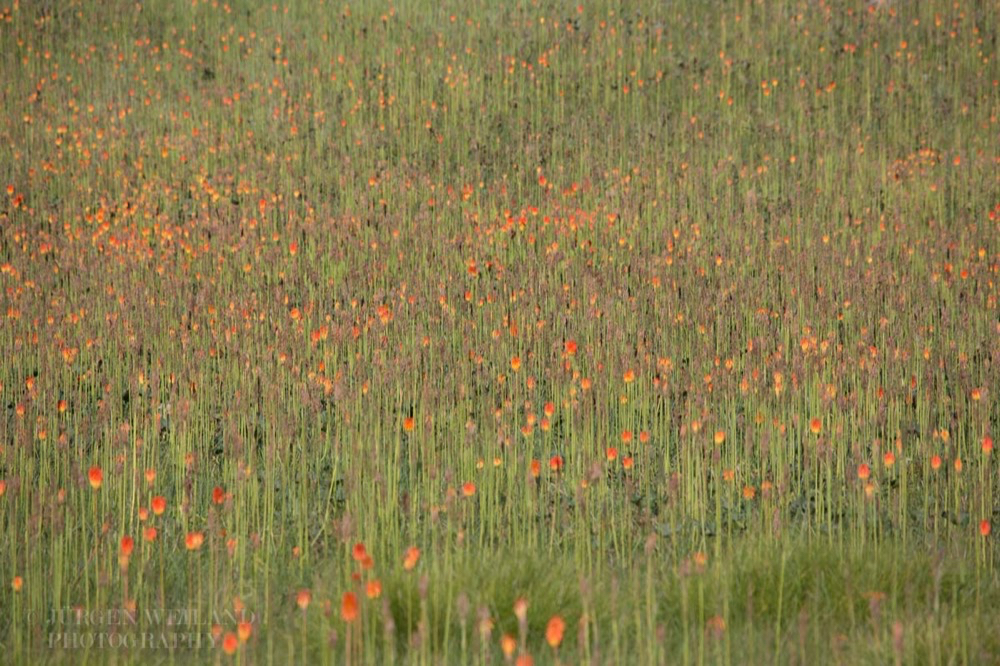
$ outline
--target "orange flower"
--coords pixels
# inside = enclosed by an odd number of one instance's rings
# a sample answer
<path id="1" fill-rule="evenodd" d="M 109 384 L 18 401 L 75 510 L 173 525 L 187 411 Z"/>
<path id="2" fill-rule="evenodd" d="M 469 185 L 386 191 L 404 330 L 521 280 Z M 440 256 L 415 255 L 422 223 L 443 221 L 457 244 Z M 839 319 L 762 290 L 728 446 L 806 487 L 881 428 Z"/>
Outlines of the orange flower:
<path id="1" fill-rule="evenodd" d="M 374 560 L 370 554 L 366 553 L 364 557 L 360 563 L 363 570 L 370 570 L 374 568 Z"/>
<path id="2" fill-rule="evenodd" d="M 494 625 L 493 619 L 489 616 L 488 612 L 481 612 L 478 621 L 478 630 L 483 641 L 487 642 L 492 632 Z"/>
<path id="3" fill-rule="evenodd" d="M 813 418 L 810 422 L 809 427 L 812 434 L 817 435 L 821 432 L 822 426 L 822 421 L 818 418 Z"/>
<path id="4" fill-rule="evenodd" d="M 237 636 L 232 632 L 228 632 L 224 637 L 222 643 L 222 648 L 225 654 L 232 656 L 237 650 L 239 643 Z"/>
<path id="5" fill-rule="evenodd" d="M 466 497 L 472 497 L 476 492 L 476 485 L 472 482 L 467 482 L 463 484 L 462 489 L 463 495 Z"/>
<path id="6" fill-rule="evenodd" d="M 565 621 L 558 615 L 554 615 L 549 621 L 546 628 L 546 640 L 553 649 L 558 648 L 562 641 L 565 628 Z"/>
<path id="7" fill-rule="evenodd" d="M 990 521 L 986 520 L 982 520 L 979 525 L 979 529 L 980 533 L 983 537 L 988 537 L 991 532 L 991 525 Z"/>
<path id="8" fill-rule="evenodd" d="M 520 369 L 521 365 L 521 360 L 519 356 L 513 356 L 510 362 L 510 366 L 513 371 L 516 372 Z"/>
<path id="9" fill-rule="evenodd" d="M 155 527 L 150 526 L 143 530 L 143 535 L 144 539 L 148 542 L 153 542 L 156 538 L 158 533 Z"/>
<path id="10" fill-rule="evenodd" d="M 411 546 L 406 551 L 403 564 L 405 570 L 409 571 L 414 569 L 418 562 L 421 554 L 419 549 L 415 546 Z"/>
<path id="11" fill-rule="evenodd" d="M 716 446 L 723 444 L 726 436 L 724 431 L 719 430 L 714 433 L 714 442 Z"/>
<path id="12" fill-rule="evenodd" d="M 565 341 L 564 346 L 564 351 L 566 355 L 571 356 L 577 354 L 578 346 L 575 340 L 570 339 Z"/>
<path id="13" fill-rule="evenodd" d="M 248 641 L 251 635 L 252 631 L 252 627 L 251 622 L 243 621 L 238 624 L 237 629 L 237 634 L 240 641 L 244 643 Z"/>
<path id="14" fill-rule="evenodd" d="M 1 497 L 5 494 L 6 490 L 6 485 L 7 485 L 5 480 L 0 479 L 0 497 Z"/>
<path id="15" fill-rule="evenodd" d="M 357 562 L 362 562 L 367 556 L 367 551 L 365 546 L 361 541 L 353 545 L 352 552 L 352 558 Z"/>
<path id="16" fill-rule="evenodd" d="M 631 442 L 633 438 L 633 434 L 631 430 L 625 429 L 621 434 L 621 440 L 623 444 L 627 444 Z"/>
<path id="17" fill-rule="evenodd" d="M 501 638 L 501 648 L 503 653 L 508 660 L 512 657 L 517 645 L 517 640 L 512 634 L 504 634 Z"/>
<path id="18" fill-rule="evenodd" d="M 515 666 L 534 666 L 534 662 L 533 657 L 529 654 L 521 654 L 515 661 Z"/>
<path id="19" fill-rule="evenodd" d="M 707 565 L 708 557 L 706 553 L 702 551 L 697 551 L 692 554 L 692 560 L 694 564 L 697 571 L 703 571 Z"/>
<path id="20" fill-rule="evenodd" d="M 639 434 L 639 441 L 644 444 L 648 443 L 650 440 L 650 434 L 647 430 L 642 430 Z"/>
<path id="21" fill-rule="evenodd" d="M 993 439 L 988 435 L 984 435 L 981 446 L 983 454 L 987 456 L 991 455 L 993 448 Z M 0 495 L 2 495 L 1 491 Z"/>
<path id="22" fill-rule="evenodd" d="M 202 545 L 204 541 L 204 533 L 199 531 L 191 531 L 193 532 L 188 532 L 185 538 L 185 545 L 188 551 L 193 551 L 199 549 Z"/>
<path id="23" fill-rule="evenodd" d="M 548 417 L 552 417 L 555 410 L 555 406 L 553 402 L 550 401 L 545 403 L 543 407 L 543 413 Z"/>
<path id="24" fill-rule="evenodd" d="M 613 462 L 617 458 L 618 454 L 618 450 L 614 447 L 608 447 L 606 450 L 606 460 L 609 462 Z"/>
<path id="25" fill-rule="evenodd" d="M 932 457 L 930 462 L 932 470 L 937 470 L 941 467 L 942 461 L 941 457 L 935 454 Z"/>
<path id="26" fill-rule="evenodd" d="M 224 489 L 220 486 L 215 486 L 213 490 L 212 497 L 213 503 L 217 505 L 222 504 L 225 500 L 225 493 Z"/>
<path id="27" fill-rule="evenodd" d="M 636 377 L 634 370 L 629 369 L 624 372 L 623 378 L 625 383 L 630 383 L 634 381 Z"/>
<path id="28" fill-rule="evenodd" d="M 724 618 L 719 615 L 715 615 L 706 621 L 706 633 L 707 633 L 717 640 L 721 638 L 726 628 L 726 624 Z"/>
<path id="29" fill-rule="evenodd" d="M 154 496 L 151 501 L 151 508 L 154 514 L 158 516 L 163 514 L 166 508 L 166 501 L 164 497 L 160 496 Z"/>
<path id="30" fill-rule="evenodd" d="M 726 482 L 730 482 L 734 481 L 735 477 L 735 470 L 731 469 L 723 469 L 723 480 Z"/>
<path id="31" fill-rule="evenodd" d="M 860 480 L 864 481 L 868 479 L 870 475 L 871 470 L 868 464 L 863 463 L 858 466 L 857 471 L 857 475 Z"/>
<path id="32" fill-rule="evenodd" d="M 891 451 L 886 451 L 883 457 L 883 462 L 886 467 L 892 467 L 895 462 L 895 454 Z"/>
<path id="33" fill-rule="evenodd" d="M 92 466 L 88 472 L 88 479 L 91 486 L 94 490 L 98 490 L 102 486 L 103 480 L 103 474 L 102 469 L 98 466 Z"/>
<path id="34" fill-rule="evenodd" d="M 750 485 L 745 485 L 742 492 L 743 498 L 747 500 L 753 500 L 756 495 L 756 490 L 754 486 Z"/>
<path id="35" fill-rule="evenodd" d="M 156 478 L 157 474 L 155 468 L 149 468 L 145 470 L 145 477 L 147 484 L 152 485 Z"/>
<path id="36" fill-rule="evenodd" d="M 626 470 L 631 470 L 634 465 L 634 460 L 632 456 L 625 456 L 622 460 L 623 468 Z"/>
<path id="37" fill-rule="evenodd" d="M 130 557 L 134 549 L 134 539 L 130 536 L 125 536 L 121 539 L 120 548 L 120 555 L 126 558 Z"/>
<path id="38" fill-rule="evenodd" d="M 366 585 L 366 596 L 370 599 L 375 599 L 380 597 L 382 593 L 382 583 L 376 579 L 369 581 Z"/>
<path id="39" fill-rule="evenodd" d="M 557 473 L 563 469 L 564 463 L 563 457 L 559 455 L 555 455 L 550 458 L 549 465 L 551 471 Z"/>
<path id="40" fill-rule="evenodd" d="M 538 478 L 540 476 L 541 464 L 537 459 L 533 459 L 530 464 L 530 468 L 531 474 L 534 478 Z"/>
<path id="41" fill-rule="evenodd" d="M 350 623 L 357 619 L 359 611 L 358 600 L 354 593 L 350 592 L 347 592 L 343 595 L 341 607 L 341 617 L 345 622 Z"/>
<path id="42" fill-rule="evenodd" d="M 19 592 L 23 586 L 23 578 L 20 576 L 14 576 L 11 583 L 12 590 L 15 592 Z"/>
<path id="43" fill-rule="evenodd" d="M 523 597 L 519 597 L 515 602 L 513 608 L 515 615 L 520 622 L 526 622 L 528 606 L 528 601 Z"/>
<path id="44" fill-rule="evenodd" d="M 304 612 L 310 604 L 312 595 L 310 590 L 306 588 L 302 588 L 297 592 L 296 601 L 297 606 Z"/>
<path id="45" fill-rule="evenodd" d="M 410 416 L 404 419 L 403 424 L 403 428 L 405 432 L 412 432 L 415 426 L 415 422 L 414 417 Z"/>

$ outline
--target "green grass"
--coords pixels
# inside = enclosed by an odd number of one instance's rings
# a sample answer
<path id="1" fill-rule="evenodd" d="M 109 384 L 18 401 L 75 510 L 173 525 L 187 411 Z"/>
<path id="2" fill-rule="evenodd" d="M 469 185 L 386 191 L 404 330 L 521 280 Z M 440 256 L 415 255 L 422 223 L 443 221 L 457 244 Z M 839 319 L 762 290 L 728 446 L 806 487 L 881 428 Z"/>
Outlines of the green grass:
<path id="1" fill-rule="evenodd" d="M 926 2 L 555 3 L 227 3 L 21 2 L 0 7 L 0 350 L 0 648 L 13 663 L 135 661 L 277 663 L 535 663 L 988 663 L 1000 660 L 997 532 L 1000 480 L 991 447 L 1000 427 L 997 284 L 1000 262 L 998 3 Z M 230 656 L 220 646 L 242 617 L 251 631 Z M 546 626 L 557 615 L 567 625 L 558 650 L 546 643 Z M 359 618 L 347 623 L 340 610 L 345 593 L 358 597 Z M 351 556 L 358 542 L 372 558 L 368 568 Z M 529 603 L 523 625 L 513 611 L 519 598 Z M 501 636 L 517 643 L 505 658 Z"/>

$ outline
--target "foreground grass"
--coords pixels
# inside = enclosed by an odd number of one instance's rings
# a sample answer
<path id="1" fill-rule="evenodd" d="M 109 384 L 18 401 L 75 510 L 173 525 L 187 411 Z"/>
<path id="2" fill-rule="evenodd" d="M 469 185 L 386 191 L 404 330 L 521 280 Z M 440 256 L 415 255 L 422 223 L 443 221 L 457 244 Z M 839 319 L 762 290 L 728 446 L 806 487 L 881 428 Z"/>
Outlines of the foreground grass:
<path id="1" fill-rule="evenodd" d="M 873 663 L 990 662 L 1000 646 L 994 630 L 999 600 L 995 582 L 963 564 L 970 556 L 948 545 L 931 552 L 904 551 L 897 545 L 844 551 L 827 541 L 794 531 L 778 539 L 748 536 L 698 567 L 691 558 L 679 561 L 655 548 L 637 554 L 629 567 L 605 578 L 532 550 L 486 554 L 473 551 L 457 555 L 449 567 L 429 565 L 424 572 L 429 584 L 408 573 L 392 572 L 381 579 L 386 591 L 376 612 L 366 616 L 354 649 L 367 661 L 383 663 L 406 654 L 416 661 L 503 661 L 497 637 L 502 633 L 518 637 L 520 630 L 513 612 L 501 612 L 495 622 L 484 626 L 481 619 L 513 606 L 518 597 L 530 598 L 525 643 L 545 662 L 556 653 L 543 643 L 548 618 L 558 613 L 568 624 L 562 659 L 594 660 L 600 663 L 773 663 Z M 252 620 L 268 632 L 257 647 L 257 658 L 280 662 L 339 663 L 343 657 L 329 646 L 343 645 L 347 630 L 335 613 L 302 611 L 288 598 Z M 48 645 L 47 656 L 57 661 L 136 659 L 167 656 L 167 649 L 86 649 L 80 635 L 94 629 L 71 617 L 49 623 L 56 636 L 35 637 Z M 158 623 L 137 612 L 135 626 L 123 622 L 122 633 L 161 635 Z M 211 640 L 206 634 L 203 650 L 176 650 L 178 659 L 206 658 Z M 201 619 L 234 617 L 231 610 L 215 609 Z M 312 637 L 303 644 L 297 639 L 304 633 Z"/>
<path id="2" fill-rule="evenodd" d="M 998 426 L 998 80 L 995 3 L 744 3 L 730 7 L 539 3 L 231 5 L 203 2 L 17 4 L 0 11 L 2 85 L 0 255 L 4 323 L 0 331 L 0 580 L 0 643 L 14 661 L 162 661 L 495 663 L 506 659 L 606 663 L 983 663 L 998 660 L 997 469 L 992 449 Z M 148 639 L 153 647 L 128 651 L 109 644 Z"/>

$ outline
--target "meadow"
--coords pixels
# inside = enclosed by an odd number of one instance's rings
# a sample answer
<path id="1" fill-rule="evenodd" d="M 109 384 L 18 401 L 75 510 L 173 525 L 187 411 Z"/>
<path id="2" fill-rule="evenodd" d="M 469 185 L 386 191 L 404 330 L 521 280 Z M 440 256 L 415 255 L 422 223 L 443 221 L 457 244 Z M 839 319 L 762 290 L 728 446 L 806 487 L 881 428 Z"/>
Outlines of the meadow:
<path id="1" fill-rule="evenodd" d="M 1000 6 L 995 0 L 639 2 L 526 0 L 320 2 L 2 0 L 0 8 L 0 659 L 6 663 L 421 664 L 1000 664 L 1000 470 L 993 447 L 1000 425 L 1000 68 L 996 59 Z"/>

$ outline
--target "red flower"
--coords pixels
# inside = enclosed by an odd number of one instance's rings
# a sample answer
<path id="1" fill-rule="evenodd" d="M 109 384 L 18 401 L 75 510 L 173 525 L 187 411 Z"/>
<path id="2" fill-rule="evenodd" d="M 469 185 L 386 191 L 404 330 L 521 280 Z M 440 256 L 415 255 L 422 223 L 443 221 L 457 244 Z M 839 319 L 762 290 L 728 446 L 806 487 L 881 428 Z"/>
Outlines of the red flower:
<path id="1" fill-rule="evenodd" d="M 347 592 L 343 595 L 341 609 L 341 615 L 344 621 L 350 623 L 357 619 L 359 611 L 358 601 L 356 595 L 351 592 Z"/>
<path id="2" fill-rule="evenodd" d="M 420 557 L 420 549 L 412 545 L 406 552 L 404 558 L 404 569 L 408 571 L 414 569 Z"/>
<path id="3" fill-rule="evenodd" d="M 88 472 L 88 479 L 91 486 L 94 490 L 98 490 L 102 486 L 103 480 L 103 474 L 102 469 L 98 466 L 92 466 Z"/>
<path id="4" fill-rule="evenodd" d="M 553 649 L 558 648 L 562 641 L 565 628 L 565 621 L 558 615 L 554 615 L 549 621 L 546 628 L 546 640 Z"/>
<path id="5" fill-rule="evenodd" d="M 228 655 L 234 655 L 237 649 L 239 644 L 237 636 L 232 632 L 228 632 L 223 639 L 222 646 L 223 651 Z"/>
<path id="6" fill-rule="evenodd" d="M 199 531 L 191 531 L 193 532 L 188 532 L 185 538 L 185 546 L 190 551 L 198 550 L 202 545 L 204 541 L 204 533 Z"/>

